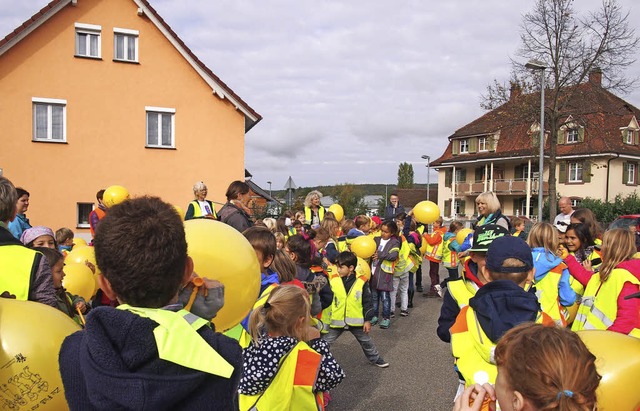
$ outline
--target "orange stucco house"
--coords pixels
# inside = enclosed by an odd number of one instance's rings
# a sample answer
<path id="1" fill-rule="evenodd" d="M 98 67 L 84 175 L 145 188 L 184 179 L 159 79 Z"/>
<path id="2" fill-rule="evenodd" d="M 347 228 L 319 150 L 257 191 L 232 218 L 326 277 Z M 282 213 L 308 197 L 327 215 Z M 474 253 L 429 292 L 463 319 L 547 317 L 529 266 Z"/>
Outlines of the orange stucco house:
<path id="1" fill-rule="evenodd" d="M 0 167 L 3 175 L 31 193 L 31 205 L 27 214 L 33 225 L 46 225 L 55 230 L 64 226 L 83 234 L 88 233 L 87 217 L 95 202 L 97 190 L 116 184 L 126 186 L 132 195 L 153 194 L 184 208 L 192 198 L 192 184 L 202 179 L 208 186 L 210 200 L 225 202 L 224 194 L 229 182 L 244 179 L 244 134 L 261 120 L 261 116 L 237 95 L 197 58 L 146 0 L 54 0 L 15 30 L 0 41 Z"/>

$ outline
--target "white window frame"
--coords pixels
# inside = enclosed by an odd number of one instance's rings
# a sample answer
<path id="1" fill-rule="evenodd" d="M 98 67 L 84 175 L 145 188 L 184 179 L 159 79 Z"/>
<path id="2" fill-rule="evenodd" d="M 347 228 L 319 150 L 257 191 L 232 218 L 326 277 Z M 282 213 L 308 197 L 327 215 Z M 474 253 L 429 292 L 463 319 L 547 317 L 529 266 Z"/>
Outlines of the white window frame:
<path id="1" fill-rule="evenodd" d="M 636 185 L 636 167 L 637 167 L 636 163 L 635 163 L 629 162 L 631 163 L 627 163 L 627 169 L 626 184 L 631 185 Z"/>
<path id="2" fill-rule="evenodd" d="M 66 112 L 67 100 L 35 97 L 32 97 L 32 141 L 41 142 L 66 143 L 67 139 L 67 117 Z M 42 138 L 38 138 L 36 134 L 37 133 L 36 120 L 36 106 L 45 106 L 47 109 L 47 124 L 46 137 Z M 53 106 L 62 107 L 62 138 L 58 139 L 53 137 Z"/>
<path id="3" fill-rule="evenodd" d="M 460 202 L 459 200 L 455 200 L 452 207 L 453 210 L 455 215 L 461 215 L 465 213 L 465 210 L 460 210 Z"/>
<path id="4" fill-rule="evenodd" d="M 87 24 L 81 23 L 75 23 L 75 56 L 90 58 L 101 59 L 101 31 L 102 29 L 100 25 Z M 91 37 L 97 37 L 97 55 L 91 55 Z M 85 44 L 85 54 L 80 54 L 80 45 L 81 39 L 79 35 L 86 35 Z"/>
<path id="5" fill-rule="evenodd" d="M 487 151 L 487 137 L 479 137 L 478 142 L 478 151 Z"/>
<path id="6" fill-rule="evenodd" d="M 145 138 L 145 147 L 150 148 L 158 148 L 171 149 L 175 148 L 175 118 L 176 108 L 167 108 L 150 106 L 146 106 L 145 109 L 146 113 L 145 114 L 146 129 Z M 171 121 L 171 145 L 162 145 L 162 117 L 166 115 L 170 115 Z M 158 116 L 158 133 L 156 136 L 158 144 L 149 144 L 149 116 L 154 114 Z"/>
<path id="7" fill-rule="evenodd" d="M 634 136 L 635 130 L 628 128 L 625 133 L 625 143 L 631 145 L 635 144 L 634 143 Z"/>
<path id="8" fill-rule="evenodd" d="M 469 143 L 468 139 L 461 139 L 459 142 L 459 153 L 461 154 L 470 152 L 469 151 Z"/>
<path id="9" fill-rule="evenodd" d="M 86 203 L 78 202 L 76 208 L 76 228 L 90 228 L 90 224 L 89 217 L 90 212 L 94 210 L 94 203 Z M 82 218 L 85 213 L 87 216 L 86 223 Z M 86 210 L 82 210 L 83 207 Z M 86 211 L 90 211 L 87 214 Z"/>
<path id="10" fill-rule="evenodd" d="M 139 62 L 139 44 L 138 40 L 139 36 L 139 31 L 135 30 L 120 28 L 114 28 L 114 49 L 113 53 L 114 57 L 114 61 L 129 62 Z M 117 40 L 119 36 L 123 37 L 123 55 L 121 58 L 117 54 Z M 130 42 L 134 42 L 134 56 L 132 60 L 128 56 L 128 48 Z"/>
<path id="11" fill-rule="evenodd" d="M 578 143 L 579 141 L 579 130 L 576 128 L 570 128 L 566 130 L 566 138 L 565 143 L 569 144 Z"/>
<path id="12" fill-rule="evenodd" d="M 572 208 L 577 209 L 575 208 L 579 208 L 582 200 L 581 198 L 572 198 L 570 199 Z"/>
<path id="13" fill-rule="evenodd" d="M 570 183 L 583 183 L 583 162 L 570 162 L 567 167 L 568 179 L 567 181 Z"/>

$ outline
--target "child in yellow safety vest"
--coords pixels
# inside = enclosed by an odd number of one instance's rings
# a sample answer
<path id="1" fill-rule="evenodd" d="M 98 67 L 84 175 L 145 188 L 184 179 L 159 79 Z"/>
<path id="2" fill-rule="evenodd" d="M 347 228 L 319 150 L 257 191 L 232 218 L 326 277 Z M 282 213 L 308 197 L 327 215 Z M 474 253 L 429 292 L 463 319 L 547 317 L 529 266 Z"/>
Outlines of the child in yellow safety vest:
<path id="1" fill-rule="evenodd" d="M 384 361 L 378 352 L 369 334 L 371 327 L 371 320 L 373 316 L 373 308 L 370 289 L 368 280 L 363 276 L 356 276 L 355 269 L 358 263 L 357 257 L 354 253 L 346 251 L 339 254 L 336 260 L 336 271 L 330 275 L 330 284 L 334 296 L 331 308 L 330 321 L 328 333 L 322 338 L 330 344 L 337 340 L 344 331 L 349 331 L 356 338 L 368 360 L 373 364 L 381 368 L 388 367 L 388 362 Z"/>
<path id="2" fill-rule="evenodd" d="M 243 353 L 243 372 L 238 391 L 240 410 L 269 410 L 273 409 L 294 410 L 324 410 L 323 393 L 336 387 L 345 377 L 345 373 L 329 351 L 329 344 L 321 339 L 319 331 L 309 325 L 310 315 L 310 305 L 307 293 L 302 289 L 293 285 L 283 285 L 273 291 L 265 304 L 252 312 L 249 323 L 249 327 L 254 341 Z"/>
<path id="3" fill-rule="evenodd" d="M 395 317 L 396 298 L 399 294 L 400 300 L 400 315 L 404 317 L 409 316 L 409 303 L 413 301 L 414 289 L 414 274 L 420 266 L 422 259 L 420 255 L 421 237 L 416 231 L 417 227 L 416 222 L 407 213 L 401 213 L 396 216 L 395 220 L 398 227 L 401 244 L 400 249 L 399 256 L 394 268 L 393 289 L 390 293 L 391 305 L 391 318 Z"/>
<path id="4" fill-rule="evenodd" d="M 531 248 L 522 239 L 506 235 L 494 240 L 489 247 L 486 258 L 485 276 L 491 281 L 477 291 L 476 295 L 469 300 L 469 305 L 462 308 L 451 330 L 451 342 L 453 355 L 456 359 L 457 368 L 468 386 L 478 383 L 495 383 L 497 372 L 496 364 L 492 363 L 493 351 L 498 340 L 510 329 L 523 322 L 537 322 L 554 326 L 554 321 L 542 311 L 535 295 L 523 289 L 533 280 L 534 270 Z"/>
<path id="5" fill-rule="evenodd" d="M 433 230 L 430 234 L 426 232 L 423 235 L 423 240 L 426 244 L 425 259 L 429 261 L 429 275 L 431 283 L 429 291 L 425 293 L 425 297 L 438 297 L 439 277 L 439 269 L 443 256 L 443 238 L 447 231 L 446 227 L 442 226 L 444 219 L 440 216 L 433 224 Z"/>
<path id="6" fill-rule="evenodd" d="M 448 230 L 443 237 L 443 253 L 442 262 L 448 272 L 448 278 L 441 283 L 442 288 L 446 287 L 448 281 L 456 280 L 459 276 L 459 270 L 458 268 L 459 262 L 457 254 L 461 245 L 456 241 L 456 235 L 462 228 L 462 224 L 458 221 L 451 222 Z"/>

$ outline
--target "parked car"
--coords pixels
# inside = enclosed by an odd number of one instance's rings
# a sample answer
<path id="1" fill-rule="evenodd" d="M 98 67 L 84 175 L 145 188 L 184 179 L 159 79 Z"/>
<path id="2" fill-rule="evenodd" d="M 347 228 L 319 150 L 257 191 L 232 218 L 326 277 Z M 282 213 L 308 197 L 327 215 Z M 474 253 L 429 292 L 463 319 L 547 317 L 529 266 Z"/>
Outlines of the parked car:
<path id="1" fill-rule="evenodd" d="M 621 228 L 627 228 L 632 225 L 636 226 L 640 233 L 640 214 L 633 214 L 631 215 L 626 215 L 620 216 L 609 225 L 608 229 Z"/>

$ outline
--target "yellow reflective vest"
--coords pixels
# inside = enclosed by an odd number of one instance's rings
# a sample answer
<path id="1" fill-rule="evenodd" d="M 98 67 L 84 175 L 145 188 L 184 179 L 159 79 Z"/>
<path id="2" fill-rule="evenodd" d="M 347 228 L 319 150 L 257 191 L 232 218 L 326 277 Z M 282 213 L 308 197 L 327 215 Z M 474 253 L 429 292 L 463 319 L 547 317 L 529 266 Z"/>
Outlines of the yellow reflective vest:
<path id="1" fill-rule="evenodd" d="M 422 241 L 426 244 L 425 258 L 431 261 L 439 263 L 443 260 L 443 238 L 444 232 L 440 229 L 436 229 L 432 234 L 424 233 Z M 433 240 L 435 236 L 435 238 L 439 237 L 439 241 L 434 245 L 428 244 L 427 237 Z"/>
<path id="2" fill-rule="evenodd" d="M 305 213 L 305 219 L 308 224 L 312 224 L 312 211 L 310 207 L 305 207 L 304 211 Z M 318 217 L 320 223 L 324 218 L 325 213 L 325 209 L 323 206 L 319 206 L 318 211 Z"/>
<path id="3" fill-rule="evenodd" d="M 185 310 L 181 310 L 177 312 L 161 309 L 152 308 L 134 307 L 127 304 L 120 304 L 117 309 L 128 311 L 141 317 L 150 319 L 159 324 L 153 331 L 160 358 L 185 367 L 226 378 L 230 378 L 235 368 L 230 364 L 198 334 L 197 330 L 205 326 L 210 326 L 209 322 Z"/>
<path id="4" fill-rule="evenodd" d="M 567 325 L 567 321 L 569 314 L 568 310 L 560 304 L 559 298 L 558 287 L 563 270 L 567 268 L 566 263 L 561 263 L 552 269 L 539 281 L 533 284 L 536 288 L 536 295 L 540 304 L 542 311 L 549 315 L 557 324 L 563 327 Z"/>
<path id="5" fill-rule="evenodd" d="M 457 303 L 459 308 L 465 307 L 469 304 L 469 300 L 474 296 L 479 288 L 476 284 L 471 281 L 467 281 L 461 278 L 456 280 L 450 281 L 447 283 L 447 287 L 448 291 L 452 297 Z"/>
<path id="6" fill-rule="evenodd" d="M 236 326 L 224 332 L 223 334 L 238 341 L 240 345 L 243 349 L 248 347 L 253 340 L 249 332 L 241 324 L 237 324 Z M 252 311 L 259 307 L 263 306 L 266 302 L 271 292 L 279 285 L 272 283 L 265 288 L 260 296 L 256 302 L 253 306 Z"/>
<path id="7" fill-rule="evenodd" d="M 314 393 L 313 389 L 321 364 L 322 356 L 301 340 L 293 349 L 280 360 L 279 368 L 276 375 L 263 393 L 254 395 L 239 394 L 240 411 L 287 411 L 291 410 L 310 411 L 324 410 L 324 406 L 322 392 Z"/>
<path id="8" fill-rule="evenodd" d="M 202 218 L 203 216 L 199 201 L 195 200 L 190 203 L 190 205 L 192 205 L 194 209 L 194 213 L 193 217 L 196 218 Z M 210 201 L 206 200 L 205 201 L 210 205 L 211 209 L 211 213 L 213 217 L 213 218 L 218 219 L 215 209 Z"/>
<path id="9" fill-rule="evenodd" d="M 419 253 L 414 244 L 407 242 L 405 235 L 400 235 L 401 245 L 398 258 L 394 267 L 394 275 L 399 276 L 405 273 L 413 272 L 415 273 L 420 266 L 421 260 Z"/>
<path id="10" fill-rule="evenodd" d="M 446 240 L 443 239 L 442 246 L 442 261 L 443 265 L 447 268 L 453 268 L 457 267 L 458 263 L 457 253 L 449 248 L 449 246 L 454 239 L 455 241 L 456 236 L 452 236 Z"/>
<path id="11" fill-rule="evenodd" d="M 0 246 L 0 278 L 0 293 L 6 291 L 15 296 L 17 300 L 28 301 L 32 275 L 33 276 L 38 268 L 39 261 L 37 257 L 42 255 L 38 252 L 21 245 L 15 245 L 12 244 L 8 245 Z"/>
<path id="12" fill-rule="evenodd" d="M 367 279 L 363 276 L 358 276 L 348 293 L 345 289 L 342 279 L 338 274 L 333 274 L 330 279 L 330 285 L 333 292 L 333 298 L 331 307 L 330 328 L 360 327 L 364 325 L 363 307 L 362 303 L 363 289 Z"/>
<path id="13" fill-rule="evenodd" d="M 451 328 L 451 344 L 453 356 L 456 358 L 456 365 L 465 382 L 467 387 L 479 382 L 483 383 L 487 381 L 488 376 L 488 383 L 495 384 L 497 373 L 497 368 L 495 364 L 494 355 L 495 345 L 484 332 L 478 321 L 476 313 L 469 305 L 462 308 L 454 324 Z M 555 325 L 554 321 L 544 312 L 539 312 L 536 322 L 544 325 L 553 326 Z"/>
<path id="14" fill-rule="evenodd" d="M 612 326 L 617 316 L 618 307 L 617 304 L 618 298 L 625 283 L 628 282 L 636 285 L 640 285 L 640 280 L 626 269 L 618 267 L 611 271 L 609 278 L 605 282 L 601 282 L 600 275 L 596 273 L 591 276 L 586 288 L 575 319 L 572 326 L 572 331 L 589 330 L 605 330 Z M 628 334 L 634 337 L 640 338 L 640 330 L 635 328 Z"/>

